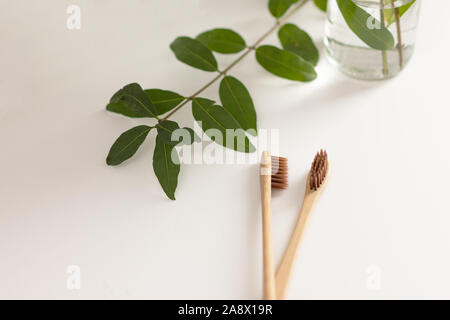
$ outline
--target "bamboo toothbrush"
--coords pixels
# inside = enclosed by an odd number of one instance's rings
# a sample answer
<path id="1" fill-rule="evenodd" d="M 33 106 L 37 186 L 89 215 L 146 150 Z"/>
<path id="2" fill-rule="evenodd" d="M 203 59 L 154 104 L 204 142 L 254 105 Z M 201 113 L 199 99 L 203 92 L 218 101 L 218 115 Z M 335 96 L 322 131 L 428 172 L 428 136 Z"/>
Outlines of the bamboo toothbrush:
<path id="1" fill-rule="evenodd" d="M 260 173 L 261 177 L 261 189 L 262 211 L 263 237 L 263 299 L 270 300 L 276 299 L 275 273 L 273 257 L 272 234 L 271 189 L 274 188 L 283 189 L 287 188 L 287 159 L 279 157 L 272 157 L 268 151 L 262 153 L 261 169 Z"/>
<path id="2" fill-rule="evenodd" d="M 292 273 L 297 251 L 301 241 L 309 218 L 316 202 L 325 187 L 329 177 L 329 166 L 328 157 L 326 151 L 322 150 L 316 154 L 309 173 L 307 179 L 305 194 L 303 203 L 296 225 L 277 271 L 275 278 L 276 284 L 276 295 L 277 299 L 284 299 L 287 289 L 289 280 Z"/>

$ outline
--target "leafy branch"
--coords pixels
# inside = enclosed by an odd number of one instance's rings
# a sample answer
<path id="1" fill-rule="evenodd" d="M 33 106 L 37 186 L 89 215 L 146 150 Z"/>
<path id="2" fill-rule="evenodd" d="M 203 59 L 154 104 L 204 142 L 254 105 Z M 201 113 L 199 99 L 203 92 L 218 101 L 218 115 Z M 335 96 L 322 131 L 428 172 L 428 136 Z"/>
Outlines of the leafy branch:
<path id="1" fill-rule="evenodd" d="M 395 7 L 395 2 L 399 0 L 390 0 L 391 6 L 392 8 L 386 10 L 385 15 L 386 21 L 389 26 L 393 23 L 397 24 L 396 25 L 397 37 L 398 42 L 397 47 L 399 55 L 399 65 L 402 70 L 404 62 L 403 59 L 403 43 L 401 27 L 401 18 L 410 8 L 417 0 L 413 0 L 409 3 L 399 7 Z"/>
<path id="2" fill-rule="evenodd" d="M 166 116 L 165 115 L 164 120 L 169 118 L 185 105 L 203 92 L 217 81 L 224 76 L 234 67 L 240 62 L 262 42 L 271 34 L 283 23 L 288 19 L 307 2 L 307 0 L 303 0 L 281 19 L 277 20 L 274 26 L 272 27 L 264 34 L 252 45 L 247 48 L 243 54 L 242 54 L 227 67 L 223 71 L 219 71 L 218 75 L 192 95 L 184 100 L 182 103 Z M 208 38 L 215 38 L 214 32 L 218 33 L 222 32 L 225 33 L 227 29 L 217 29 L 201 34 L 196 38 L 208 46 L 209 45 L 211 50 L 221 53 L 227 54 L 228 53 L 234 53 L 226 46 L 221 46 L 213 47 L 214 40 L 208 43 Z M 228 39 L 231 46 L 241 43 L 241 37 L 237 34 L 228 30 L 230 33 Z M 232 37 L 235 37 L 235 42 L 230 41 Z M 275 3 L 278 1 L 270 1 L 270 3 Z M 245 42 L 242 43 L 245 49 Z M 223 34 L 225 39 L 225 34 Z"/>
<path id="3" fill-rule="evenodd" d="M 283 24 L 309 0 L 269 0 L 269 11 L 277 19 L 275 24 L 270 28 L 253 44 L 248 46 L 243 38 L 233 30 L 222 28 L 205 31 L 194 38 L 183 36 L 174 40 L 170 47 L 178 60 L 190 66 L 204 71 L 218 73 L 213 79 L 189 96 L 184 96 L 172 91 L 157 89 L 144 89 L 137 83 L 128 84 L 114 94 L 106 108 L 109 111 L 133 118 L 153 118 L 157 122 L 150 126 L 142 125 L 132 128 L 121 134 L 112 146 L 106 160 L 107 164 L 114 166 L 120 164 L 134 155 L 145 140 L 151 130 L 157 129 L 156 143 L 153 158 L 153 168 L 158 180 L 167 196 L 174 201 L 180 167 L 176 147 L 182 144 L 191 144 L 199 139 L 191 128 L 182 128 L 175 122 L 168 119 L 191 101 L 193 118 L 202 124 L 202 130 L 215 142 L 239 152 L 249 153 L 256 150 L 245 134 L 231 136 L 226 133 L 231 129 L 238 132 L 257 135 L 257 114 L 250 94 L 242 82 L 227 74 L 254 50 L 257 63 L 269 72 L 277 76 L 294 81 L 304 82 L 313 81 L 317 76 L 315 69 L 319 56 L 317 48 L 308 34 L 293 24 Z M 219 70 L 217 61 L 213 52 L 223 54 L 234 54 L 241 53 L 225 70 Z M 220 80 L 219 93 L 221 105 L 212 100 L 199 96 L 208 88 Z M 278 35 L 282 48 L 261 44 L 267 37 L 279 29 Z M 181 142 L 173 137 L 181 129 L 189 136 Z M 324 11 L 326 7 L 326 0 L 314 0 L 315 5 Z M 212 128 L 222 134 L 221 140 L 210 133 Z M 241 145 L 238 141 L 245 141 Z"/>

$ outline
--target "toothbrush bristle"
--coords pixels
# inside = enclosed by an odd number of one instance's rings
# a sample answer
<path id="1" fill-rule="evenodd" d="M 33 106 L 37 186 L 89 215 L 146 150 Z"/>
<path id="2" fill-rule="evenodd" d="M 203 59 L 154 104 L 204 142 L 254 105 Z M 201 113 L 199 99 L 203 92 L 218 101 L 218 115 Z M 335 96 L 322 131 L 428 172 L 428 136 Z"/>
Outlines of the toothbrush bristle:
<path id="1" fill-rule="evenodd" d="M 271 179 L 271 184 L 272 188 L 281 189 L 286 189 L 288 186 L 288 165 L 287 158 L 281 157 L 272 156 L 271 159 L 271 170 L 272 174 Z"/>
<path id="2" fill-rule="evenodd" d="M 313 162 L 311 166 L 310 175 L 310 189 L 314 191 L 316 191 L 321 185 L 325 179 L 327 173 L 328 167 L 328 156 L 325 150 L 320 150 L 316 155 Z"/>

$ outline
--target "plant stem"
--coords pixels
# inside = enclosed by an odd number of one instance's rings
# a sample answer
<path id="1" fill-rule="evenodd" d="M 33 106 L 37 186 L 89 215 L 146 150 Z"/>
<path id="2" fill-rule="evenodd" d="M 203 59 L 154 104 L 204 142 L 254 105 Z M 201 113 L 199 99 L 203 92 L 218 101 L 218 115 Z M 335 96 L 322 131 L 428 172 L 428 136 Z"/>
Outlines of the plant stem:
<path id="1" fill-rule="evenodd" d="M 192 100 L 205 90 L 219 79 L 222 77 L 223 73 L 221 72 L 213 79 L 200 89 L 192 95 L 189 97 L 185 98 L 185 100 L 168 114 L 163 118 L 162 117 L 161 121 L 167 120 L 169 118 L 180 109 L 190 101 Z"/>
<path id="2" fill-rule="evenodd" d="M 398 7 L 395 7 L 394 0 L 391 0 L 391 4 L 394 9 L 395 18 L 396 22 L 397 36 L 397 46 L 399 57 L 399 63 L 400 71 L 403 67 L 403 45 L 401 28 L 400 13 Z"/>
<path id="3" fill-rule="evenodd" d="M 272 33 L 282 24 L 288 19 L 305 4 L 310 0 L 301 0 L 298 4 L 293 7 L 289 12 L 280 19 L 277 20 L 274 26 L 273 26 L 265 33 L 252 45 L 248 47 L 244 53 L 243 53 L 234 61 L 226 68 L 222 71 L 214 78 L 209 82 L 193 94 L 185 99 L 184 101 L 163 118 L 160 121 L 166 120 L 188 103 L 190 101 L 191 101 L 208 88 L 218 80 L 224 76 L 229 71 L 241 61 L 253 50 Z"/>
<path id="4" fill-rule="evenodd" d="M 382 53 L 383 74 L 385 76 L 387 76 L 389 73 L 388 67 L 387 54 L 385 50 L 383 50 Z M 385 23 L 384 6 L 384 0 L 380 0 L 380 20 L 382 27 L 385 27 Z"/>

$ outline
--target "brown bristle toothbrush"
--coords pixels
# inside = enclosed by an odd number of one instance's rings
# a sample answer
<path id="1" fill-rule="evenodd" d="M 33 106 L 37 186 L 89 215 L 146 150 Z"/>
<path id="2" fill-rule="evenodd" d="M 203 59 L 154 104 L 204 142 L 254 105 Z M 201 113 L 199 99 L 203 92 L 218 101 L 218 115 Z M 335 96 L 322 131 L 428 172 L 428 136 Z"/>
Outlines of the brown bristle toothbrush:
<path id="1" fill-rule="evenodd" d="M 272 157 L 269 152 L 265 151 L 262 156 L 260 176 L 261 174 L 261 189 L 262 211 L 263 239 L 263 299 L 270 300 L 276 299 L 275 273 L 273 257 L 272 234 L 272 221 L 271 198 L 271 194 L 272 188 L 284 189 L 287 188 L 287 179 L 288 175 L 287 170 L 287 159 L 280 157 Z"/>
<path id="2" fill-rule="evenodd" d="M 284 299 L 287 289 L 289 280 L 292 273 L 297 251 L 301 241 L 309 218 L 316 202 L 326 185 L 329 177 L 329 166 L 328 157 L 326 151 L 322 150 L 316 154 L 307 178 L 305 193 L 303 204 L 298 217 L 296 225 L 279 266 L 275 277 L 276 289 L 276 299 Z"/>

